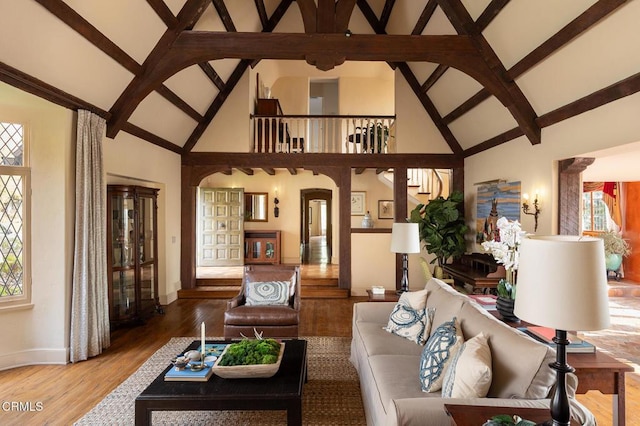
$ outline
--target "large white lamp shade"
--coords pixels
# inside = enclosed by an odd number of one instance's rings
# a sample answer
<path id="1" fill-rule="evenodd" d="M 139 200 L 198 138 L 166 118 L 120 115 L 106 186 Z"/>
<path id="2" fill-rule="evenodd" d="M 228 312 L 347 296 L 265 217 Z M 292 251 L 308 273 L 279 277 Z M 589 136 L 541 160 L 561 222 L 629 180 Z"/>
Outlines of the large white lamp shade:
<path id="1" fill-rule="evenodd" d="M 419 253 L 420 251 L 419 228 L 418 223 L 393 223 L 392 227 L 391 246 L 391 252 L 398 253 Z"/>
<path id="2" fill-rule="evenodd" d="M 514 312 L 520 318 L 531 323 L 556 329 L 582 331 L 597 330 L 609 327 L 610 322 L 609 315 L 606 272 L 603 240 L 597 237 L 563 236 L 528 236 L 522 239 L 517 279 L 517 289 Z"/>

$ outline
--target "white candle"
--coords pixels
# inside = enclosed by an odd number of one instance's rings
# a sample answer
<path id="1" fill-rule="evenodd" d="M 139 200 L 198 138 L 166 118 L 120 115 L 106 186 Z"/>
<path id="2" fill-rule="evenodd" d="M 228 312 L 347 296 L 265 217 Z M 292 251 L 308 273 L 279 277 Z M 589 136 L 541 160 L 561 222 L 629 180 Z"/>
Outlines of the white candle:
<path id="1" fill-rule="evenodd" d="M 206 323 L 202 322 L 201 327 L 201 353 L 202 359 L 204 362 L 205 352 L 205 324 Z"/>

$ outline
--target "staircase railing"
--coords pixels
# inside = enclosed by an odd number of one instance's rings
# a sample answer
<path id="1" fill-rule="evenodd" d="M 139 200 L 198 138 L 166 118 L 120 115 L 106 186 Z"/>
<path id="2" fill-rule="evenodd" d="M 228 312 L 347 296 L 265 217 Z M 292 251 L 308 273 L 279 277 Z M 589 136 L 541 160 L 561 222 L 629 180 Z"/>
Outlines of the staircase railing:
<path id="1" fill-rule="evenodd" d="M 395 116 L 325 115 L 253 115 L 254 137 L 253 152 L 278 153 L 284 152 L 327 153 L 341 153 L 382 154 L 396 152 L 395 127 Z"/>

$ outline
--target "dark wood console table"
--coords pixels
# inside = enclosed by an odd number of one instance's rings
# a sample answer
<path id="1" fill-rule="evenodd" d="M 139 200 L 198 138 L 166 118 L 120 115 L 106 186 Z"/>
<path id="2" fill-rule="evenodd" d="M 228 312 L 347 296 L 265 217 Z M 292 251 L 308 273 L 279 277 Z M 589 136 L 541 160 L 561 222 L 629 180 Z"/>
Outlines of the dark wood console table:
<path id="1" fill-rule="evenodd" d="M 497 264 L 491 255 L 480 253 L 463 254 L 463 256 L 450 264 L 443 265 L 443 271 L 454 279 L 454 285 L 464 287 L 464 283 L 472 286 L 474 291 L 480 289 L 485 292 L 496 288 L 499 280 L 505 277 L 505 271 L 503 266 Z"/>

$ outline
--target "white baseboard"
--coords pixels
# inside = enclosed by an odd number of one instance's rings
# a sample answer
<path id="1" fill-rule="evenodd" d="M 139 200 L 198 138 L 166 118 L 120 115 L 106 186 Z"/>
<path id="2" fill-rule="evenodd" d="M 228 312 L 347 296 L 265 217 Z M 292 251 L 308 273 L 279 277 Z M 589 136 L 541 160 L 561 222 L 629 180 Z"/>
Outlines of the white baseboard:
<path id="1" fill-rule="evenodd" d="M 69 361 L 69 348 L 55 349 L 46 349 L 38 348 L 15 352 L 8 354 L 0 355 L 0 371 L 23 366 L 46 364 L 67 364 Z"/>

